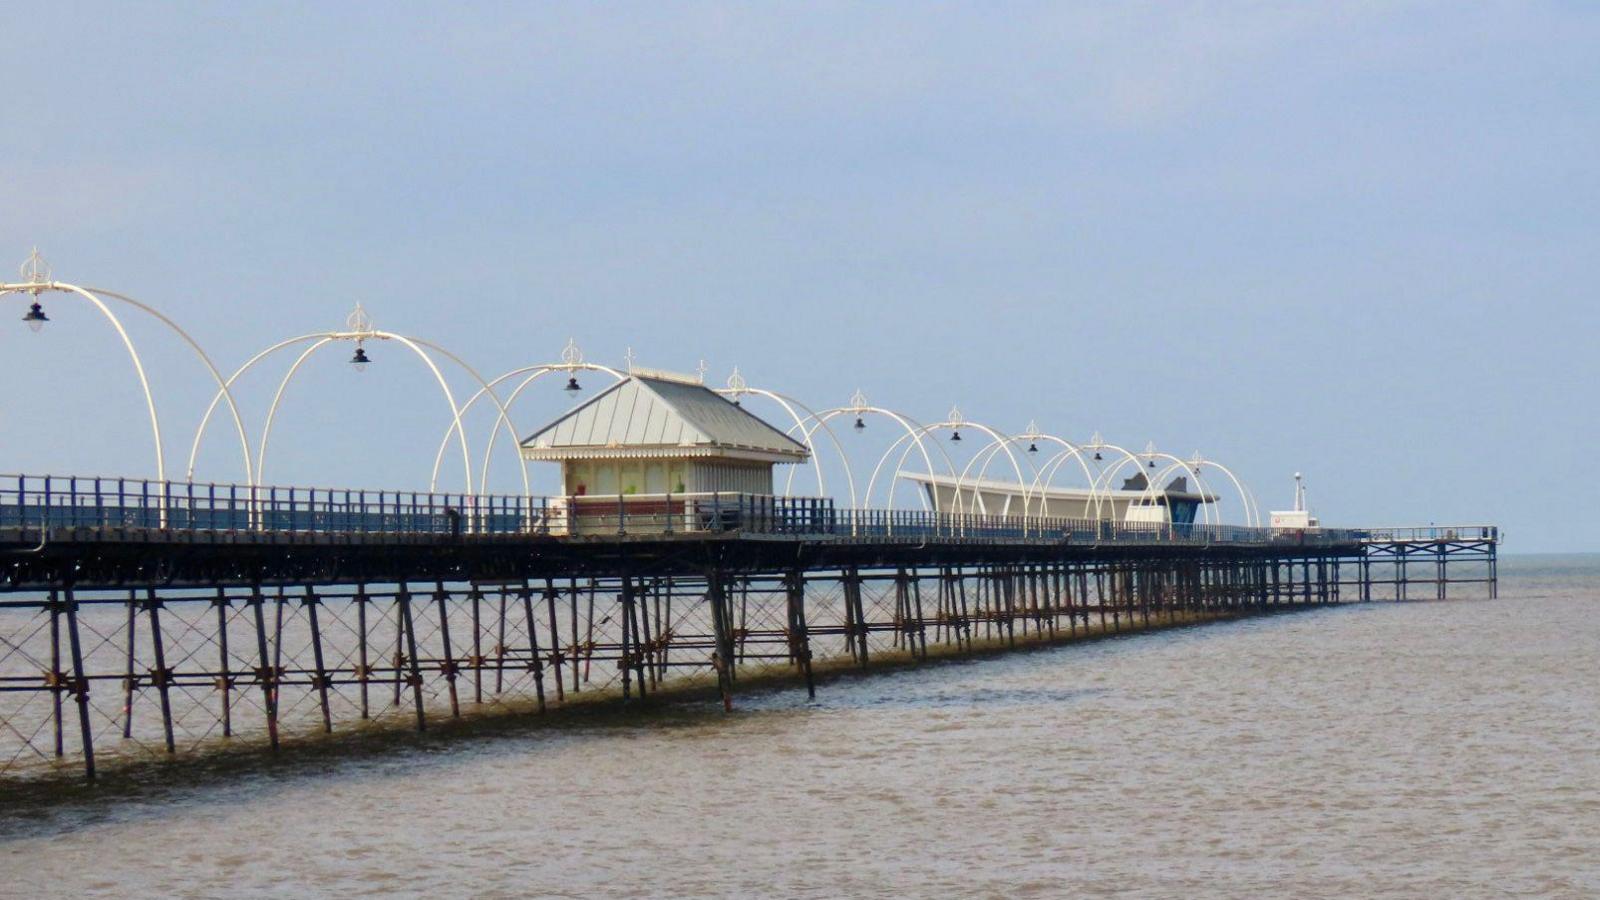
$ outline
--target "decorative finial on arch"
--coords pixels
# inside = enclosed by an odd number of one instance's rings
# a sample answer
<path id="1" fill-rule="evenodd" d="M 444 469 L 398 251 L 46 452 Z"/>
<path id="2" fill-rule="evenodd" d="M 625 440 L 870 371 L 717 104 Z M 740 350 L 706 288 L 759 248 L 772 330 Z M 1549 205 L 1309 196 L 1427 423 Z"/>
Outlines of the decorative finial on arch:
<path id="1" fill-rule="evenodd" d="M 1030 419 L 1025 432 L 1020 438 L 1028 442 L 1027 452 L 1031 454 L 1035 454 L 1039 452 L 1037 444 L 1038 439 L 1042 437 L 1035 420 Z"/>
<path id="2" fill-rule="evenodd" d="M 863 391 L 859 388 L 851 395 L 849 410 L 858 414 L 866 410 L 869 406 L 867 398 Z"/>
<path id="3" fill-rule="evenodd" d="M 571 370 L 582 364 L 584 360 L 583 354 L 573 338 L 569 338 L 560 354 L 560 358 L 564 366 Z"/>
<path id="4" fill-rule="evenodd" d="M 1148 457 L 1152 457 L 1157 454 L 1157 450 L 1153 442 L 1154 441 L 1148 441 L 1141 455 Z"/>
<path id="5" fill-rule="evenodd" d="M 346 320 L 347 330 L 358 339 L 371 335 L 374 331 L 375 327 L 373 319 L 358 300 Z"/>
<path id="6" fill-rule="evenodd" d="M 1200 473 L 1201 467 L 1206 461 L 1199 450 L 1195 449 L 1187 463 L 1192 471 L 1197 477 Z"/>
<path id="7" fill-rule="evenodd" d="M 963 415 L 957 406 L 952 406 L 947 418 L 946 423 L 951 430 L 950 440 L 953 442 L 958 442 L 962 441 L 960 429 L 965 422 Z"/>
<path id="8" fill-rule="evenodd" d="M 1086 446 L 1091 449 L 1099 450 L 1107 446 L 1100 432 L 1095 430 Z"/>
<path id="9" fill-rule="evenodd" d="M 726 383 L 728 390 L 737 397 L 742 395 L 748 392 L 748 385 L 738 366 L 735 366 Z"/>
<path id="10" fill-rule="evenodd" d="M 52 278 L 52 273 L 50 268 L 35 246 L 28 257 L 19 267 L 19 271 L 25 282 L 29 284 L 42 286 L 51 282 Z M 33 292 L 37 295 L 37 289 Z"/>

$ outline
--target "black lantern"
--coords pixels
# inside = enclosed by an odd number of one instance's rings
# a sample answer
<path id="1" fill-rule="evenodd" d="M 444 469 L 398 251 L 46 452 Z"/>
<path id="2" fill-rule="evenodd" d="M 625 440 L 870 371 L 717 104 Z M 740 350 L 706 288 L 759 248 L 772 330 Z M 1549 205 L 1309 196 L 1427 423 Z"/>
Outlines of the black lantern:
<path id="1" fill-rule="evenodd" d="M 371 361 L 365 352 L 364 348 L 358 344 L 354 354 L 350 361 L 351 364 L 357 372 L 365 371 L 368 365 Z"/>
<path id="2" fill-rule="evenodd" d="M 862 417 L 858 415 L 855 420 L 854 426 L 853 426 L 856 431 L 860 431 L 864 430 L 866 426 Z"/>
<path id="3" fill-rule="evenodd" d="M 954 430 L 951 437 L 951 441 L 958 442 L 962 440 L 959 430 Z"/>
<path id="4" fill-rule="evenodd" d="M 40 331 L 45 323 L 50 321 L 43 311 L 41 304 L 37 302 L 33 302 L 27 312 L 22 319 L 35 334 Z"/>
<path id="5" fill-rule="evenodd" d="M 581 386 L 575 376 L 569 376 L 564 390 L 569 393 L 574 393 L 581 390 Z"/>

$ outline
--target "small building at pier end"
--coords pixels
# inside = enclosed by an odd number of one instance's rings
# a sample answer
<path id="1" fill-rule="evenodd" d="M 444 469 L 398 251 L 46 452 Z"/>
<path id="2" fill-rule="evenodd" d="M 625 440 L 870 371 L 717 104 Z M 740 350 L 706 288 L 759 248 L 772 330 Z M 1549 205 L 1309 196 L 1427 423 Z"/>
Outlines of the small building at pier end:
<path id="1" fill-rule="evenodd" d="M 1009 481 L 901 471 L 899 476 L 924 488 L 929 503 L 942 510 L 1005 516 L 1035 515 L 1044 517 L 1136 523 L 1184 525 L 1194 524 L 1203 506 L 1216 503 L 1219 496 L 1199 488 L 1190 488 L 1188 476 L 1175 476 L 1163 487 L 1153 487 L 1143 471 L 1124 479 L 1120 487 L 1074 488 L 1045 485 L 1025 485 Z"/>
<path id="2" fill-rule="evenodd" d="M 560 462 L 564 509 L 553 510 L 552 524 L 578 534 L 616 530 L 619 515 L 633 521 L 660 516 L 666 524 L 693 509 L 706 509 L 705 497 L 733 503 L 741 496 L 772 496 L 774 465 L 802 463 L 810 458 L 806 446 L 707 387 L 698 378 L 636 369 L 630 375 L 529 436 L 520 445 L 524 459 Z"/>

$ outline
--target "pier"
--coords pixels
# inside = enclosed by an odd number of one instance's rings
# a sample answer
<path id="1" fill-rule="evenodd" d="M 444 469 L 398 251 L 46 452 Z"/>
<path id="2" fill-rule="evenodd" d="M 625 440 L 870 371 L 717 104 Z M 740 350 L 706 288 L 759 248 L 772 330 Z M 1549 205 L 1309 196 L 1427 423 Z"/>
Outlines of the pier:
<path id="1" fill-rule="evenodd" d="M 231 746 L 272 748 L 375 727 L 417 729 L 487 714 L 540 715 L 591 700 L 624 704 L 701 692 L 734 710 L 741 685 L 757 682 L 816 693 L 821 675 L 1260 614 L 1344 604 L 1495 595 L 1499 530 L 1491 525 L 1323 528 L 1307 507 L 1298 474 L 1294 509 L 1263 516 L 1243 479 L 1218 460 L 1060 437 L 1031 424 L 1015 433 L 951 412 L 931 424 L 855 395 L 827 410 L 747 383 L 736 368 L 721 389 L 693 375 L 593 363 L 569 340 L 556 362 L 518 366 L 491 379 L 427 338 L 379 329 L 359 304 L 340 329 L 279 340 L 225 376 L 193 337 L 151 306 L 123 294 L 56 281 L 36 252 L 0 291 L 29 301 L 23 321 L 36 331 L 51 321 L 44 301 L 88 302 L 121 336 L 148 414 L 156 478 L 0 475 L 0 781 L 99 771 L 134 762 L 196 756 Z M 350 347 L 353 372 L 399 361 L 424 366 L 449 411 L 424 491 L 282 486 L 267 480 L 271 431 L 287 388 L 313 353 Z M 168 478 L 168 450 L 143 360 L 116 310 L 152 317 L 186 344 L 216 390 L 193 436 L 183 477 Z M 231 423 L 245 478 L 228 484 L 196 480 L 197 459 L 212 419 Z M 539 430 L 523 431 L 512 417 L 519 396 L 547 376 L 578 404 Z M 234 398 L 243 377 L 297 348 L 255 433 Z M 490 490 L 497 438 L 515 446 L 520 492 Z M 854 461 L 836 426 L 857 438 L 890 437 Z M 559 466 L 558 487 L 541 493 L 529 463 Z M 458 456 L 460 491 L 438 490 Z M 488 442 L 468 440 L 487 413 Z M 469 388 L 454 390 L 444 372 L 452 367 Z M 760 404 L 779 417 L 775 425 L 750 410 Z M 796 487 L 804 471 L 815 493 Z"/>
<path id="2" fill-rule="evenodd" d="M 714 494 L 672 498 L 644 512 L 620 496 L 602 534 L 572 534 L 549 499 L 272 489 L 117 480 L 13 477 L 0 482 L 0 745 L 9 777 L 116 762 L 196 754 L 232 741 L 284 742 L 381 721 L 416 729 L 488 710 L 540 714 L 592 694 L 622 702 L 697 686 L 716 690 L 731 709 L 740 680 L 777 674 L 814 693 L 819 669 L 859 669 L 1172 625 L 1336 604 L 1494 594 L 1498 532 L 1493 526 L 1294 530 L 1238 526 L 1147 524 L 908 511 L 835 509 L 826 500 Z"/>

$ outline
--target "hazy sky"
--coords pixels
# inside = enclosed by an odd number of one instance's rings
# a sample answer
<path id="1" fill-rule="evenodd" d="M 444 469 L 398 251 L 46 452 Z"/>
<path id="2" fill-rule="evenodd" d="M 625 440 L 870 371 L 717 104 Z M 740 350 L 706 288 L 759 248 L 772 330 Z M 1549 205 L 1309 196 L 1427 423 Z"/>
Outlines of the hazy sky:
<path id="1" fill-rule="evenodd" d="M 571 335 L 593 360 L 691 369 L 703 357 L 719 384 L 731 368 L 819 407 L 843 404 L 853 390 L 931 422 L 958 403 L 967 417 L 1018 431 L 1029 421 L 1079 441 L 1091 435 L 1229 461 L 1271 508 L 1287 505 L 1293 470 L 1307 472 L 1315 508 L 1329 524 L 1497 521 L 1516 550 L 1600 550 L 1595 262 L 1600 256 L 1600 7 L 1578 3 L 600 4 L 407 7 L 397 4 L 43 5 L 0 13 L 5 130 L 0 142 L 0 260 L 13 267 L 37 243 L 61 280 L 118 289 L 158 306 L 193 332 L 226 370 L 278 338 L 337 327 L 358 299 L 383 327 L 436 340 L 490 373 L 553 359 Z M 0 328 L 2 471 L 153 474 L 150 435 L 117 338 L 78 301 L 45 298 L 54 323 L 37 337 L 17 323 Z M 280 483 L 424 487 L 446 415 L 425 371 L 387 343 L 364 376 L 349 372 L 347 346 L 313 358 L 286 400 L 266 479 Z M 180 473 L 206 393 L 203 372 L 174 340 L 142 321 L 129 327 L 150 357 L 172 469 Z M 222 429 L 210 432 L 198 478 L 241 479 L 239 456 Z M 526 432 L 564 407 L 556 385 L 543 383 L 515 413 Z M 256 423 L 289 357 L 242 387 Z M 9 296 L 0 314 L 14 322 L 26 304 Z"/>

